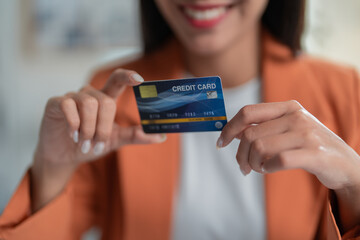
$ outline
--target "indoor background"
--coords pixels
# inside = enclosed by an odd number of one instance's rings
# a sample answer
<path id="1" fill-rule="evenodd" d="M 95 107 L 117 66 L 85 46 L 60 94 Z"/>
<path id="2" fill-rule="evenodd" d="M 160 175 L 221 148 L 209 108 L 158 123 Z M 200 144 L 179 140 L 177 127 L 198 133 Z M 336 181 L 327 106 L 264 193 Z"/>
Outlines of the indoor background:
<path id="1" fill-rule="evenodd" d="M 40 123 L 44 107 L 48 98 L 78 89 L 85 83 L 93 70 L 98 66 L 141 51 L 140 47 L 138 22 L 137 1 L 130 0 L 0 0 L 0 214 L 5 206 L 30 163 L 37 140 Z M 356 67 L 360 70 L 360 0 L 308 0 L 307 8 L 305 36 L 303 40 L 305 51 L 313 55 Z"/>

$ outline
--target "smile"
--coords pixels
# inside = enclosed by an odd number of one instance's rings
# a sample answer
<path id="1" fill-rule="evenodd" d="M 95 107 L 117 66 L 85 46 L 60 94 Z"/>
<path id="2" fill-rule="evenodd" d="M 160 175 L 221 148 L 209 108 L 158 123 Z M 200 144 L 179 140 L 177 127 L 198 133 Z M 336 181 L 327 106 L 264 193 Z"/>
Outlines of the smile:
<path id="1" fill-rule="evenodd" d="M 230 9 L 233 5 L 232 4 L 229 4 L 225 5 L 181 5 L 180 8 L 186 18 L 193 27 L 200 28 L 211 28 L 218 24 L 228 13 Z"/>

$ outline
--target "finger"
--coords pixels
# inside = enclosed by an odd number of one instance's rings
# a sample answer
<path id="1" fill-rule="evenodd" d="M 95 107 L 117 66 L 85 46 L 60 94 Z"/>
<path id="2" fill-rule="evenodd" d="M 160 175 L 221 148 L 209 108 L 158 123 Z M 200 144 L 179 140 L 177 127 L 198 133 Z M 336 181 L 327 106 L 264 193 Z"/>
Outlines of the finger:
<path id="1" fill-rule="evenodd" d="M 72 95 L 72 97 L 76 102 L 79 113 L 80 119 L 80 134 L 79 132 L 81 147 L 81 151 L 85 154 L 89 152 L 91 148 L 91 140 L 93 139 L 95 132 L 97 119 L 98 109 L 98 104 L 99 106 L 98 100 L 94 97 L 82 92 Z"/>
<path id="2" fill-rule="evenodd" d="M 76 102 L 71 98 L 64 97 L 60 104 L 61 109 L 67 122 L 69 128 L 70 134 L 70 135 L 74 140 L 75 143 L 79 142 L 78 141 L 78 137 L 80 124 L 80 120 L 79 111 L 78 113 Z"/>
<path id="3" fill-rule="evenodd" d="M 217 143 L 217 147 L 224 147 L 226 146 L 247 127 L 252 124 L 258 124 L 267 121 L 279 118 L 285 115 L 293 112 L 298 110 L 302 108 L 298 102 L 292 100 L 287 102 L 265 103 L 250 105 L 243 107 L 225 126 L 222 131 Z"/>
<path id="4" fill-rule="evenodd" d="M 250 148 L 248 161 L 252 169 L 260 173 L 264 172 L 263 171 L 263 164 L 269 159 L 273 158 L 274 156 L 286 151 L 297 149 L 304 147 L 304 140 L 301 136 L 301 132 L 286 132 L 286 133 L 268 136 L 261 138 L 259 138 L 252 142 Z"/>
<path id="5" fill-rule="evenodd" d="M 280 118 L 275 119 L 255 125 L 251 125 L 244 129 L 239 136 L 239 140 L 240 139 L 245 136 L 244 135 L 245 131 L 246 132 L 246 136 L 245 137 L 252 141 L 256 140 L 256 139 L 271 135 L 280 134 L 290 130 L 293 124 L 291 115 L 287 115 Z"/>
<path id="6" fill-rule="evenodd" d="M 240 167 L 240 169 L 245 176 L 249 174 L 250 173 L 252 168 L 251 167 L 248 160 L 249 151 L 250 147 L 250 143 L 248 140 L 244 138 L 245 139 L 241 139 L 236 156 L 237 161 Z"/>
<path id="7" fill-rule="evenodd" d="M 258 125 L 252 125 L 243 130 L 242 134 L 236 136 L 241 140 L 236 157 L 242 171 L 246 175 L 250 173 L 253 167 L 249 164 L 249 158 L 250 150 L 252 143 L 258 139 L 269 136 L 280 134 L 285 132 L 289 129 L 290 123 L 287 115 L 286 117 L 276 119 L 265 122 Z"/>
<path id="8" fill-rule="evenodd" d="M 131 144 L 145 144 L 160 143 L 165 141 L 166 139 L 166 135 L 164 134 L 145 134 L 141 126 L 127 127 L 121 127 L 117 125 L 114 125 L 114 133 L 113 138 L 111 141 L 112 145 L 111 147 L 112 149 L 116 149 L 124 145 Z"/>
<path id="9" fill-rule="evenodd" d="M 315 150 L 301 149 L 296 149 L 282 152 L 274 157 L 265 162 L 264 161 L 263 169 L 265 173 L 270 173 L 282 170 L 295 169 L 299 169 L 297 168 L 303 169 L 311 173 L 316 174 L 314 170 L 317 167 L 315 166 L 316 162 L 315 159 L 319 156 Z"/>
<path id="10" fill-rule="evenodd" d="M 64 117 L 66 122 L 68 126 L 69 135 L 74 138 L 75 141 L 79 138 L 75 138 L 75 132 L 77 132 L 79 128 L 80 124 L 80 119 L 76 104 L 74 100 L 73 99 L 66 96 L 61 96 L 63 97 L 54 97 L 50 99 L 47 103 L 46 110 L 46 115 L 47 115 L 53 118 L 59 116 Z"/>
<path id="11" fill-rule="evenodd" d="M 119 69 L 115 70 L 106 83 L 102 91 L 104 93 L 112 98 L 116 99 L 124 90 L 126 85 L 127 86 L 133 86 L 141 84 L 144 80 L 139 74 L 134 71 L 122 69 Z"/>
<path id="12" fill-rule="evenodd" d="M 256 141 L 256 139 L 266 136 L 269 134 L 274 134 L 274 130 L 276 130 L 276 128 L 270 128 L 272 129 L 262 127 L 261 125 L 253 125 L 246 128 L 239 137 L 241 141 L 237 151 L 236 158 L 240 166 L 240 168 L 244 175 L 250 174 L 252 167 L 249 162 L 249 159 L 250 149 L 253 141 Z M 284 125 L 279 125 L 282 126 Z"/>
<path id="13" fill-rule="evenodd" d="M 86 93 L 96 98 L 99 104 L 97 117 L 96 126 L 94 137 L 94 154 L 99 155 L 105 150 L 105 144 L 109 139 L 111 135 L 115 117 L 116 113 L 116 102 L 111 98 L 105 94 L 92 88 L 86 90 Z"/>

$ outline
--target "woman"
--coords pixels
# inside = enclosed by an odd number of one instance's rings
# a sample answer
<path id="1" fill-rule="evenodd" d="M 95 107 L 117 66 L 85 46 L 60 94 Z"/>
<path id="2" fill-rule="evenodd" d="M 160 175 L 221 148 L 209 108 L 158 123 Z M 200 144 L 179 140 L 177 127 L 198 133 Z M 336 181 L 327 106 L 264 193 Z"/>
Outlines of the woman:
<path id="1" fill-rule="evenodd" d="M 7 239 L 77 239 L 91 226 L 99 226 L 104 239 L 320 239 L 360 238 L 360 157 L 353 149 L 359 151 L 359 77 L 354 70 L 313 59 L 299 53 L 303 21 L 304 1 L 253 0 L 154 0 L 141 0 L 145 53 L 141 58 L 125 65 L 105 68 L 97 72 L 89 85 L 78 91 L 50 99 L 46 107 L 33 164 L 0 219 L 0 237 Z M 139 85 L 142 81 L 218 74 L 222 79 L 229 121 L 221 133 L 169 134 L 165 136 L 160 134 L 146 135 L 141 129 L 131 86 Z M 238 171 L 235 158 L 243 175 Z"/>

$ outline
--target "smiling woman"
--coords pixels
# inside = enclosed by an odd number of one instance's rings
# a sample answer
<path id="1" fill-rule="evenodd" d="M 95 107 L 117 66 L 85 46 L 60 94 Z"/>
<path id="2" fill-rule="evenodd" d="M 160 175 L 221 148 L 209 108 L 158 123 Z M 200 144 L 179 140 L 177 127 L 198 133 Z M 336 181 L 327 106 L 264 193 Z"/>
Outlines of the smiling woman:
<path id="1" fill-rule="evenodd" d="M 84 232 L 94 225 L 100 228 L 104 239 L 282 239 L 360 239 L 360 134 L 360 81 L 358 73 L 353 69 L 310 57 L 301 52 L 300 39 L 303 27 L 304 1 L 272 0 L 141 0 L 144 50 L 144 55 L 124 65 L 107 66 L 96 71 L 89 84 L 80 90 L 49 99 L 44 113 L 33 163 L 0 219 L 0 239 L 79 239 Z M 177 134 L 145 134 L 141 127 L 132 86 L 154 85 L 143 81 L 182 78 L 192 76 L 199 77 L 217 75 L 221 77 L 228 122 L 220 133 L 212 132 Z M 156 87 L 145 89 L 145 95 L 157 95 Z M 190 112 L 190 117 L 196 117 L 196 112 Z"/>
<path id="2" fill-rule="evenodd" d="M 262 24 L 281 42 L 287 45 L 295 54 L 300 48 L 300 38 L 303 30 L 304 24 L 305 0 L 297 0 L 291 1 L 281 0 L 279 1 L 269 1 L 265 11 L 262 17 Z M 143 32 L 144 46 L 145 52 L 149 53 L 153 50 L 155 50 L 159 47 L 172 35 L 172 31 L 159 11 L 154 1 L 141 0 L 142 32 Z M 245 4 L 246 0 L 242 0 L 240 1 L 233 1 L 225 5 L 228 7 L 221 7 L 219 12 L 223 12 L 222 16 L 224 16 L 228 9 L 237 4 Z M 197 6 L 191 5 L 187 2 L 180 4 L 180 0 L 178 4 L 180 9 L 184 9 L 183 5 L 191 6 L 198 10 L 204 10 L 203 6 Z M 169 4 L 175 4 L 176 2 L 169 1 Z M 192 11 L 190 6 L 187 11 Z M 201 15 L 206 16 L 203 12 Z M 219 11 L 219 7 L 218 9 L 215 11 Z M 239 29 L 241 26 L 237 26 Z M 214 1 L 212 3 L 214 6 Z"/>

